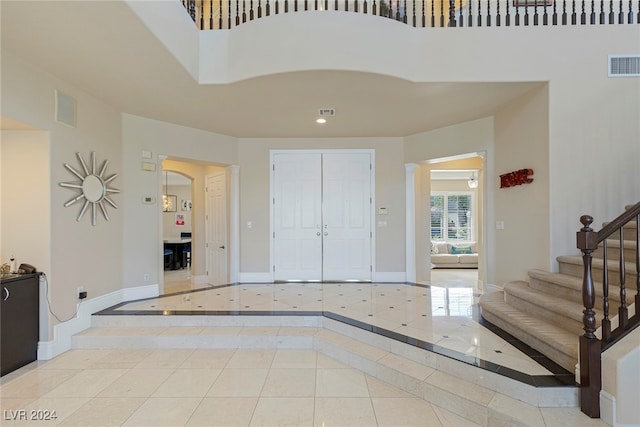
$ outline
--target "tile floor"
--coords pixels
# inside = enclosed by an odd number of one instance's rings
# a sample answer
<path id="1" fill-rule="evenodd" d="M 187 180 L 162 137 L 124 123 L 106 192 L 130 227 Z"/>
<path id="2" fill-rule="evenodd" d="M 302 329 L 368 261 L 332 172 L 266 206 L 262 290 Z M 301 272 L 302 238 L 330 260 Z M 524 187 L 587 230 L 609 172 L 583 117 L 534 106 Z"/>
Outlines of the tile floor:
<path id="1" fill-rule="evenodd" d="M 530 375 L 552 375 L 561 371 L 543 365 L 479 323 L 479 315 L 473 311 L 480 295 L 476 270 L 437 269 L 432 271 L 432 286 L 412 286 L 394 283 L 304 283 L 250 284 L 216 287 L 205 286 L 195 290 L 188 277 L 189 271 L 185 269 L 165 272 L 165 289 L 170 282 L 172 290 L 180 293 L 121 305 L 117 310 L 126 313 L 151 312 L 194 314 L 205 312 L 238 312 L 289 313 L 330 312 L 340 316 L 443 347 L 459 353 L 464 356 L 494 363 Z"/>
<path id="2" fill-rule="evenodd" d="M 50 361 L 35 363 L 4 377 L 0 386 L 2 426 L 150 426 L 327 426 L 427 426 L 460 427 L 477 425 L 448 411 L 344 365 L 312 350 L 257 350 L 151 349 L 119 350 L 72 350 Z M 598 420 L 590 420 L 574 408 L 541 408 L 545 426 L 605 426 Z M 55 414 L 56 419 L 38 420 L 33 416 L 47 416 Z"/>
<path id="3" fill-rule="evenodd" d="M 474 426 L 471 422 L 311 350 L 72 350 L 2 385 L 3 426 L 55 425 L 66 426 L 275 426 L 320 426 L 343 425 L 382 426 Z M 28 419 L 33 411 L 55 411 L 56 419 L 51 421 L 11 420 L 8 414 L 19 414 L 25 409 Z"/>
<path id="4" fill-rule="evenodd" d="M 474 426 L 472 422 L 351 368 L 312 350 L 272 349 L 255 350 L 243 349 L 75 349 L 48 361 L 35 362 L 0 379 L 1 426 L 55 425 L 70 426 L 312 426 Z M 194 289 L 189 279 L 175 274 L 171 279 L 173 291 L 182 293 L 126 304 L 117 308 L 124 313 L 162 310 L 167 314 L 193 314 L 224 310 L 255 311 L 277 313 L 328 310 L 408 336 L 417 336 L 458 352 L 491 361 L 531 375 L 550 375 L 548 370 L 477 322 L 473 307 L 479 295 L 477 281 L 469 271 L 442 270 L 434 275 L 431 287 L 385 284 L 338 283 L 326 284 L 260 284 Z M 591 420 L 575 408 L 539 408 L 545 426 L 606 426 L 599 420 Z M 32 416 L 49 416 L 55 410 L 56 420 L 36 420 Z"/>

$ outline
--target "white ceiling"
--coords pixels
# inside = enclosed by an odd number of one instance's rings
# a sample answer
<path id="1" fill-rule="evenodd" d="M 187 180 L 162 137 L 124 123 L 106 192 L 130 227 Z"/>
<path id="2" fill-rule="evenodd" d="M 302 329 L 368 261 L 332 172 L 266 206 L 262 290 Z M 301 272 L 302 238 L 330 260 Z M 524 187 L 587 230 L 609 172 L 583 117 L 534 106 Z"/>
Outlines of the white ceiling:
<path id="1" fill-rule="evenodd" d="M 405 136 L 491 115 L 497 110 L 540 84 L 531 82 L 517 83 L 415 83 L 387 76 L 366 73 L 335 71 L 309 71 L 271 75 L 226 85 L 198 85 L 122 1 L 0 1 L 2 49 L 10 49 L 28 61 L 48 70 L 54 75 L 104 100 L 123 112 L 238 137 L 332 137 Z M 315 123 L 318 108 L 335 107 L 337 114 L 322 126 Z"/>

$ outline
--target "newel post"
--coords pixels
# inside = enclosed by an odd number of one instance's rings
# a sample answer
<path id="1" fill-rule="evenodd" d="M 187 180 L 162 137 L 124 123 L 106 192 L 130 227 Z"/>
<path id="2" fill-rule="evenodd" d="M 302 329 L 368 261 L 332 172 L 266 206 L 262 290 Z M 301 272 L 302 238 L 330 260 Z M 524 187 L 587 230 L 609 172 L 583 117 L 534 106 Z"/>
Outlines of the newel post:
<path id="1" fill-rule="evenodd" d="M 597 233 L 590 226 L 594 219 L 590 216 L 584 215 L 579 219 L 583 226 L 577 234 L 577 247 L 582 251 L 584 268 L 582 294 L 584 308 L 583 313 L 583 328 L 585 332 L 580 338 L 580 351 L 579 355 L 580 371 L 580 393 L 581 411 L 592 418 L 600 418 L 599 397 L 601 386 L 601 343 L 595 335 L 596 327 L 596 321 L 594 308 L 595 300 L 595 291 L 592 274 L 592 252 L 597 249 Z"/>

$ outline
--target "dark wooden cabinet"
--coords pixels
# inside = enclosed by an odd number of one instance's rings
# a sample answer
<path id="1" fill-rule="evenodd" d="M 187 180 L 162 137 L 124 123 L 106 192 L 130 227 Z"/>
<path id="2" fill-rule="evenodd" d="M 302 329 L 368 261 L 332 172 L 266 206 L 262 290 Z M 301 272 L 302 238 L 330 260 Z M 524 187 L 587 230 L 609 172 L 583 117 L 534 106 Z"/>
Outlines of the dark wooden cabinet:
<path id="1" fill-rule="evenodd" d="M 7 374 L 37 359 L 37 350 L 39 338 L 39 274 L 12 274 L 4 275 L 0 279 L 1 300 L 0 307 L 0 376 Z"/>

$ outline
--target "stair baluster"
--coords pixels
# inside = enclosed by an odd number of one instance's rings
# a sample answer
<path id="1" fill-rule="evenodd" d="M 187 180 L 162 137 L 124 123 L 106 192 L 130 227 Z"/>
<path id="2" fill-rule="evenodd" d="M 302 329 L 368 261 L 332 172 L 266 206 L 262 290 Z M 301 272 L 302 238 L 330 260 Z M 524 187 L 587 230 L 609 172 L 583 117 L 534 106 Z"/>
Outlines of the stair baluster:
<path id="1" fill-rule="evenodd" d="M 608 290 L 609 284 L 608 269 L 604 267 L 603 272 L 603 304 L 604 318 L 603 318 L 601 331 L 602 331 L 601 337 L 602 341 L 607 342 L 611 339 L 611 322 L 609 318 L 609 301 Z M 603 241 L 603 262 L 605 266 L 608 261 L 607 240 Z"/>
<path id="2" fill-rule="evenodd" d="M 640 320 L 640 212 L 636 218 L 636 247 L 635 251 L 636 255 L 636 284 L 635 307 L 635 314 L 634 318 L 637 324 Z"/>
<path id="3" fill-rule="evenodd" d="M 583 215 L 580 220 L 584 227 L 577 233 L 577 246 L 583 253 L 583 263 L 584 267 L 582 296 L 585 309 L 583 315 L 584 334 L 580 338 L 580 381 L 581 391 L 580 396 L 582 412 L 594 419 L 600 417 L 599 394 L 601 387 L 601 361 L 600 357 L 601 347 L 600 342 L 595 335 L 596 323 L 594 308 L 595 300 L 595 292 L 592 274 L 592 253 L 597 247 L 597 234 L 590 226 L 594 220 L 591 216 Z"/>
<path id="4" fill-rule="evenodd" d="M 640 324 L 640 201 L 597 232 L 593 231 L 590 226 L 593 221 L 592 216 L 584 215 L 579 219 L 583 226 L 577 234 L 577 247 L 583 252 L 583 264 L 584 268 L 582 293 L 584 308 L 583 322 L 585 334 L 580 337 L 580 388 L 581 411 L 591 417 L 600 417 L 599 395 L 601 386 L 601 352 L 612 345 Z M 610 331 L 610 325 L 608 317 L 608 273 L 607 244 L 606 239 L 610 238 L 615 232 L 619 233 L 619 269 L 620 291 L 620 305 L 618 309 L 618 326 L 614 331 Z M 625 226 L 634 222 L 636 227 L 635 239 L 636 255 L 636 285 L 638 289 L 635 299 L 637 313 L 629 320 L 626 299 L 626 287 L 625 236 Z M 603 242 L 603 275 L 604 319 L 602 323 L 602 340 L 598 340 L 594 335 L 596 322 L 593 307 L 595 297 L 591 267 L 593 251 Z"/>
<path id="5" fill-rule="evenodd" d="M 618 310 L 619 324 L 619 328 L 626 329 L 628 325 L 628 311 L 626 301 L 626 289 L 625 285 L 626 279 L 625 263 L 624 252 L 624 230 L 622 225 L 619 230 L 620 251 L 619 262 L 620 291 L 620 305 Z"/>

